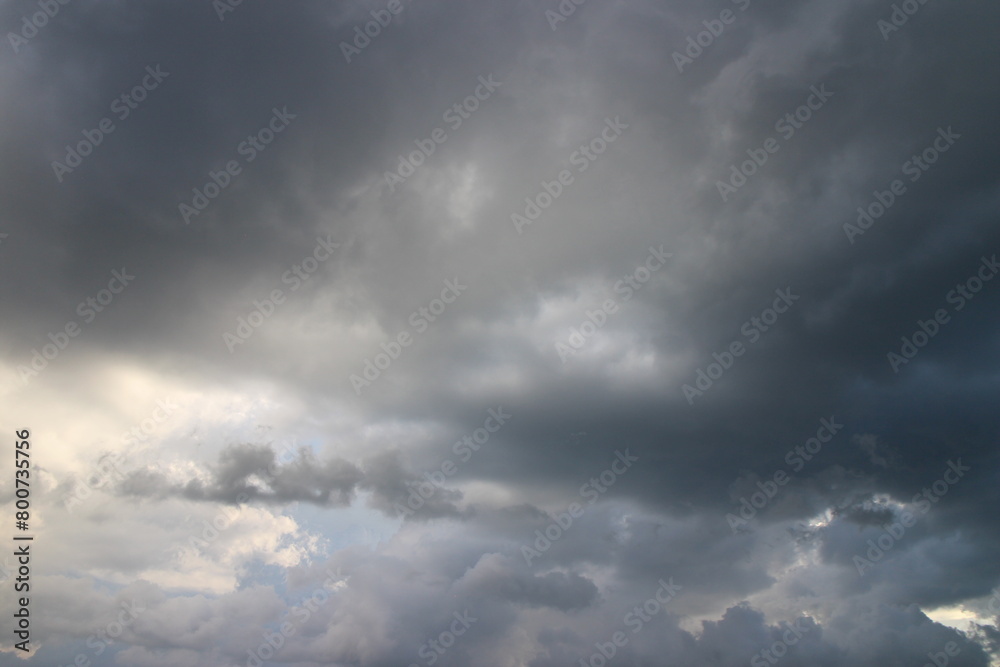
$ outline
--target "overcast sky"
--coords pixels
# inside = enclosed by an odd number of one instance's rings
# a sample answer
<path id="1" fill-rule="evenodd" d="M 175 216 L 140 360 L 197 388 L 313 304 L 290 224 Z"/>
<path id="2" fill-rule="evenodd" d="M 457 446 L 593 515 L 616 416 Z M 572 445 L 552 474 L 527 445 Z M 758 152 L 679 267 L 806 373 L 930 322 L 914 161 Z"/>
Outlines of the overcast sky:
<path id="1" fill-rule="evenodd" d="M 687 0 L 353 1 L 0 0 L 0 66 L 0 391 L 7 442 L 0 485 L 5 523 L 0 665 L 183 667 L 330 667 L 875 666 L 1000 665 L 1000 462 L 998 458 L 1000 175 L 998 6 L 989 2 L 854 0 Z M 15 441 L 30 441 L 29 529 L 15 529 Z M 16 536 L 32 535 L 29 590 L 17 592 Z M 30 598 L 30 642 L 14 635 L 20 596 Z"/>

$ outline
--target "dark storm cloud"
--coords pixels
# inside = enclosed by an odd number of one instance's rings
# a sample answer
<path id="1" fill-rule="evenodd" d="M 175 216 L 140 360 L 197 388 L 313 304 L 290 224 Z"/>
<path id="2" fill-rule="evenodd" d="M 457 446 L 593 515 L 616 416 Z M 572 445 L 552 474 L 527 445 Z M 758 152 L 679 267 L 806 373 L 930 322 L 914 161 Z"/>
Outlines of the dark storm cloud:
<path id="1" fill-rule="evenodd" d="M 309 448 L 301 447 L 291 456 L 287 448 L 280 452 L 268 445 L 230 445 L 221 451 L 217 462 L 209 468 L 209 480 L 198 478 L 180 481 L 159 469 L 143 468 L 120 471 L 113 479 L 116 492 L 127 496 L 159 498 L 177 497 L 195 501 L 232 504 L 257 503 L 284 505 L 300 501 L 326 507 L 347 506 L 355 499 L 358 491 L 369 491 L 368 504 L 392 517 L 402 516 L 419 522 L 442 517 L 460 518 L 469 514 L 455 506 L 462 496 L 460 491 L 435 485 L 416 472 L 405 469 L 398 451 L 386 451 L 363 462 L 360 467 L 344 459 L 319 459 Z"/>
<path id="2" fill-rule="evenodd" d="M 19 309 L 61 326 L 107 265 L 140 267 L 141 292 L 159 305 L 147 310 L 135 302 L 117 326 L 102 329 L 102 339 L 177 341 L 198 344 L 199 332 L 185 332 L 188 318 L 197 318 L 213 335 L 220 325 L 204 318 L 219 307 L 214 296 L 230 294 L 253 277 L 290 266 L 315 236 L 313 229 L 343 230 L 342 213 L 352 205 L 343 193 L 390 159 L 384 152 L 411 142 L 410 130 L 390 129 L 404 111 L 408 117 L 455 95 L 499 63 L 465 58 L 467 74 L 429 75 L 444 70 L 450 54 L 428 52 L 422 62 L 395 60 L 390 50 L 406 48 L 387 37 L 360 62 L 346 68 L 338 47 L 354 19 L 318 3 L 247 6 L 220 23 L 210 4 L 175 6 L 150 1 L 124 7 L 82 2 L 72 4 L 8 66 L 9 86 L 20 94 L 5 105 L 15 131 L 4 133 L 8 150 L 6 190 L 10 232 L 21 248 L 3 268 L 31 288 L 21 291 Z M 210 207 L 186 225 L 177 209 L 231 160 L 240 161 L 245 169 Z M 107 116 L 117 127 L 75 171 L 57 182 L 50 165 Z M 110 109 L 115 99 L 141 81 L 147 65 L 160 66 L 169 76 L 123 121 Z M 287 129 L 252 161 L 237 149 L 247 137 L 266 127 L 275 107 L 296 116 Z M 446 29 L 449 21 L 475 26 L 488 19 L 465 8 L 427 8 L 425 22 Z M 50 243 L 68 249 L 54 276 L 38 269 L 37 257 Z M 425 74 L 412 83 L 398 78 L 417 65 Z M 17 22 L 16 8 L 8 6 L 7 24 Z M 22 330 L 27 342 L 38 327 Z M 413 97 L 419 91 L 428 95 L 422 104 Z M 291 196 L 301 187 L 306 200 Z M 196 284 L 202 298 L 190 298 Z M 24 140 L 33 134 L 43 144 Z M 47 114 L 31 113 L 42 106 Z"/>
<path id="3" fill-rule="evenodd" d="M 370 506 L 393 517 L 402 516 L 414 520 L 428 520 L 441 517 L 461 518 L 465 513 L 454 504 L 461 500 L 462 494 L 458 490 L 439 487 L 421 476 L 404 468 L 400 451 L 387 451 L 365 462 L 364 469 L 364 478 L 359 486 L 373 493 L 368 502 Z"/>
<path id="4" fill-rule="evenodd" d="M 286 463 L 278 461 L 274 450 L 267 446 L 249 445 L 234 445 L 223 450 L 211 472 L 211 479 L 207 482 L 196 479 L 181 483 L 170 482 L 164 473 L 158 471 L 140 470 L 128 472 L 118 486 L 120 492 L 128 495 L 161 497 L 176 496 L 198 501 L 213 501 L 231 504 L 252 501 L 283 503 L 302 501 L 324 506 L 348 505 L 363 474 L 357 467 L 345 460 L 320 461 L 306 448 L 301 448 L 293 459 Z"/>
<path id="5" fill-rule="evenodd" d="M 744 665 L 787 632 L 774 618 L 811 617 L 782 665 L 918 664 L 953 640 L 962 650 L 952 664 L 987 665 L 984 650 L 923 612 L 986 596 L 997 581 L 996 331 L 1000 280 L 985 282 L 972 299 L 953 295 L 1000 251 L 996 190 L 998 163 L 995 6 L 926 3 L 886 40 L 877 25 L 894 11 L 884 2 L 585 2 L 551 29 L 558 2 L 474 3 L 411 2 L 347 63 L 341 43 L 389 3 L 242 3 L 220 21 L 211 3 L 72 1 L 19 51 L 4 53 L 0 181 L 4 325 L 0 351 L 13 369 L 73 320 L 83 331 L 29 387 L 38 392 L 108 356 L 194 383 L 237 387 L 264 378 L 337 440 L 332 414 L 369 425 L 402 425 L 400 433 L 279 461 L 272 447 L 245 444 L 200 454 L 204 475 L 136 469 L 116 488 L 125 497 L 232 504 L 244 498 L 279 511 L 294 501 L 341 509 L 365 494 L 369 507 L 406 521 L 382 552 L 343 549 L 330 562 L 353 572 L 345 590 L 285 650 L 307 664 L 405 665 L 466 606 L 481 617 L 442 664 L 573 665 L 619 628 L 628 603 L 650 597 L 649 582 L 672 575 L 686 587 L 673 610 L 621 651 L 636 664 Z M 236 664 L 258 637 L 219 649 L 215 634 L 192 638 L 140 628 L 128 656 L 146 664 Z M 626 447 L 640 460 L 534 562 L 526 565 L 521 554 Z M 862 576 L 853 560 L 958 458 L 971 468 Z M 492 406 L 516 416 L 411 514 L 401 508 Z M 281 605 L 259 590 L 202 603 L 184 598 L 171 613 L 220 619 L 241 599 L 263 611 L 254 626 L 279 620 Z M 621 306 L 564 364 L 555 348 L 609 297 Z M 56 175 L 51 164 L 108 116 L 116 126 L 72 172 Z M 565 169 L 575 178 L 521 235 L 510 221 Z M 414 339 L 361 393 L 348 381 L 402 332 Z M 673 56 L 725 9 L 737 17 L 679 73 Z M 90 322 L 77 309 L 124 266 L 136 279 Z M 449 136 L 404 183 L 390 188 L 385 176 L 440 128 Z M 285 297 L 240 346 L 228 351 L 223 338 L 278 288 Z M 615 287 L 661 245 L 673 255 L 627 302 Z M 613 118 L 628 126 L 583 172 L 571 158 Z M 888 358 L 943 308 L 949 317 L 911 360 L 894 368 Z M 298 291 L 284 277 L 312 254 L 320 238 L 341 244 Z M 422 331 L 411 317 L 439 296 L 446 279 L 469 287 Z M 448 126 L 446 110 L 473 95 L 485 76 L 500 83 L 456 129 Z M 899 179 L 905 189 L 862 235 L 847 228 Z M 168 72 L 123 119 L 113 103 L 149 75 L 148 67 Z M 229 184 L 187 225 L 177 205 L 193 203 L 213 175 Z M 737 531 L 726 518 L 757 492 L 769 497 Z M 819 451 L 803 456 L 824 418 L 844 425 Z M 718 186 L 763 150 L 767 160 L 730 191 Z M 956 137 L 925 171 L 912 161 L 941 137 Z M 34 3 L 6 3 L 0 24 L 15 29 Z M 275 138 L 250 161 L 244 141 L 267 127 Z M 765 329 L 778 290 L 797 298 Z M 713 363 L 730 366 L 706 388 L 697 379 Z M 696 634 L 680 627 L 683 615 L 712 618 Z M 722 362 L 737 341 L 746 352 Z M 241 173 L 219 177 L 233 159 Z M 415 433 L 430 420 L 434 437 Z"/>

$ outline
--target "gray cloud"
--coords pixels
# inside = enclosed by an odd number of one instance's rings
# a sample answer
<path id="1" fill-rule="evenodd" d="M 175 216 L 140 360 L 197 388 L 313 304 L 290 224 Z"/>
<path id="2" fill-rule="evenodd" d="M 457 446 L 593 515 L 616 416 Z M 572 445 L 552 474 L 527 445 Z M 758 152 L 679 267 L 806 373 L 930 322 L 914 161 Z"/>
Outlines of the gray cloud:
<path id="1" fill-rule="evenodd" d="M 879 21 L 892 20 L 892 2 L 585 2 L 551 29 L 558 2 L 478 3 L 407 2 L 348 63 L 342 46 L 390 3 L 240 3 L 220 20 L 214 3 L 72 1 L 0 61 L 0 144 L 2 357 L 9 413 L 32 428 L 40 538 L 74 559 L 38 555 L 45 568 L 37 600 L 39 664 L 68 664 L 123 593 L 141 590 L 151 610 L 93 664 L 238 665 L 318 587 L 331 596 L 305 619 L 272 664 L 424 664 L 418 651 L 466 608 L 479 618 L 437 664 L 578 665 L 623 626 L 623 617 L 672 575 L 685 591 L 614 659 L 635 664 L 745 665 L 802 617 L 808 629 L 780 665 L 922 664 L 951 641 L 962 650 L 949 664 L 984 665 L 996 657 L 996 619 L 987 602 L 997 584 L 996 327 L 1000 282 L 981 279 L 997 252 L 997 158 L 994 7 L 924 3 L 884 39 Z M 918 519 L 862 577 L 854 563 L 906 510 Z M 124 455 L 122 473 L 71 510 L 62 504 L 114 452 Z M 531 565 L 520 552 L 576 502 L 585 510 Z M 116 125 L 60 182 L 52 167 L 107 117 Z M 195 549 L 185 513 L 197 524 L 237 505 L 242 511 L 216 541 Z M 589 504 L 582 493 L 626 447 L 639 461 Z M 924 513 L 915 499 L 960 458 L 970 470 Z M 498 405 L 514 416 L 476 449 L 457 447 Z M 167 394 L 184 406 L 137 438 L 122 438 Z M 121 96 L 141 84 L 148 65 L 169 73 L 122 119 Z M 40 5 L 31 1 L 0 6 L 0 24 L 16 34 Z M 385 176 L 430 141 L 436 147 L 404 182 L 390 187 Z M 277 108 L 290 120 L 250 161 L 246 142 L 267 127 Z M 187 225 L 179 209 L 214 179 L 225 185 Z M 767 159 L 723 200 L 718 184 L 763 150 Z M 591 161 L 583 150 L 616 117 L 628 127 Z M 833 93 L 798 126 L 787 120 L 820 87 Z M 288 457 L 261 434 L 263 428 L 310 443 Z M 915 161 L 949 127 L 955 143 L 920 168 Z M 703 31 L 701 52 L 679 73 L 673 56 Z M 861 234 L 844 229 L 875 202 L 885 210 Z M 806 458 L 822 418 L 844 426 Z M 737 530 L 726 520 L 759 493 L 764 500 Z M 791 290 L 799 299 L 769 323 L 776 290 Z M 526 215 L 527 197 L 542 211 L 519 235 L 510 215 Z M 650 246 L 672 255 L 642 283 Z M 136 278 L 104 304 L 113 270 Z M 890 363 L 919 332 L 928 338 L 904 364 Z M 435 313 L 446 279 L 468 287 Z M 310 271 L 319 238 L 340 245 Z M 475 98 L 482 76 L 500 82 L 486 99 Z M 0 496 L 13 512 L 14 483 L 3 481 Z M 555 344 L 583 339 L 564 362 Z M 349 378 L 377 370 L 360 392 Z M 346 578 L 323 584 L 338 566 Z M 220 176 L 235 159 L 239 175 Z"/>

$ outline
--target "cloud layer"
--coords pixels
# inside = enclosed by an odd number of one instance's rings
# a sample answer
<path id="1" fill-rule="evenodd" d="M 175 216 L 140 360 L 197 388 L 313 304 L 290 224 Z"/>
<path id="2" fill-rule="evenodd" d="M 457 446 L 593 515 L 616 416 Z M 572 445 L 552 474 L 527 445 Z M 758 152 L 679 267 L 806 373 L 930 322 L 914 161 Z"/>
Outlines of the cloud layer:
<path id="1" fill-rule="evenodd" d="M 0 145 L 3 401 L 9 430 L 31 430 L 32 638 L 27 656 L 9 635 L 0 646 L 0 664 L 163 665 L 443 665 L 531 667 L 578 665 L 921 665 L 946 655 L 949 665 L 997 665 L 997 461 L 998 175 L 996 6 L 928 2 L 554 2 L 179 3 L 76 0 L 67 4 L 0 2 L 9 50 L 0 62 Z M 0 487 L 10 517 L 16 500 L 12 466 Z M 3 586 L 11 586 L 17 564 L 7 558 Z M 11 619 L 17 600 L 6 595 L 0 608 Z"/>

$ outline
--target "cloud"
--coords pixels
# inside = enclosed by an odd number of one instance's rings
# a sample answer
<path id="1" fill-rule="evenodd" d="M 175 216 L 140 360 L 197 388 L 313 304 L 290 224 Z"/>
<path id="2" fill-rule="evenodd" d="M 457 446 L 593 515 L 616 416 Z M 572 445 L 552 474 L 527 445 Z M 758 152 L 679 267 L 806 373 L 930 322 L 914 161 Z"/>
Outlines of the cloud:
<path id="1" fill-rule="evenodd" d="M 620 663 L 737 665 L 784 650 L 779 665 L 923 664 L 953 641 L 949 664 L 985 665 L 996 658 L 996 619 L 986 603 L 997 584 L 996 305 L 998 95 L 983 74 L 995 70 L 994 6 L 859 2 L 582 3 L 552 28 L 558 2 L 484 3 L 407 2 L 254 4 L 132 2 L 72 1 L 48 16 L 41 5 L 2 4 L 0 24 L 25 41 L 0 61 L 2 164 L 0 387 L 10 430 L 30 429 L 32 560 L 33 663 L 70 665 L 80 650 L 95 664 L 244 665 L 286 621 L 295 623 L 271 664 L 362 665 L 438 665 L 578 665 L 623 630 Z M 100 656 L 85 640 L 114 620 L 126 595 L 149 607 Z M 624 619 L 671 576 L 684 590 L 634 635 Z M 442 653 L 431 645 L 465 612 L 478 618 Z M 528 564 L 521 551 L 554 523 L 560 534 Z M 0 478 L 2 505 L 13 516 L 18 491 L 10 475 Z M 639 459 L 626 473 L 601 476 L 625 449 Z M 958 459 L 970 468 L 941 494 L 935 486 Z M 514 415 L 484 439 L 490 409 Z M 822 443 L 817 428 L 824 418 L 844 426 Z M 0 647 L 0 665 L 26 657 L 8 643 Z M 121 292 L 108 283 L 114 271 L 136 276 Z M 917 518 L 899 537 L 888 531 L 906 512 Z M 671 256 L 653 272 L 646 263 L 652 248 Z M 613 142 L 600 134 L 610 122 L 628 126 Z M 401 184 L 388 177 L 403 161 L 414 168 Z M 799 297 L 779 316 L 775 292 Z M 446 280 L 468 287 L 446 305 Z M 338 246 L 323 262 L 314 252 L 320 240 Z M 242 327 L 252 332 L 235 348 L 225 338 Z M 701 49 L 680 72 L 674 55 Z M 538 212 L 519 234 L 511 218 Z M 179 205 L 206 204 L 186 221 Z M 366 42 L 348 62 L 343 44 Z M 573 502 L 583 510 L 563 527 Z M 368 372 L 362 392 L 350 379 Z"/>

